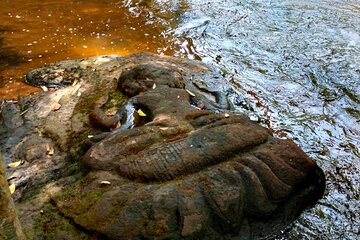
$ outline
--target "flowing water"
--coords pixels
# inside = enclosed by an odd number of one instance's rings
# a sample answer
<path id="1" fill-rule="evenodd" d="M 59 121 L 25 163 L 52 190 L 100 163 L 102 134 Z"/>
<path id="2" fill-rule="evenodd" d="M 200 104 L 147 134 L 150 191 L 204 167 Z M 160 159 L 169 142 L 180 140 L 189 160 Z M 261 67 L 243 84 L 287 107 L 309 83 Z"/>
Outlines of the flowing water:
<path id="1" fill-rule="evenodd" d="M 12 98 L 35 90 L 21 83 L 24 73 L 33 68 L 58 60 L 78 58 L 99 54 L 126 54 L 139 51 L 146 51 L 196 59 L 218 67 L 224 79 L 215 86 L 221 89 L 225 83 L 231 86 L 228 96 L 238 112 L 244 112 L 272 130 L 277 137 L 294 139 L 324 170 L 328 181 L 325 195 L 314 208 L 307 211 L 288 229 L 275 239 L 360 239 L 360 26 L 360 1 L 330 0 L 309 1 L 305 0 L 297 1 L 244 0 L 240 1 L 221 0 L 217 1 L 203 0 L 104 1 L 96 0 L 78 1 L 72 0 L 31 1 L 21 0 L 5 1 L 0 2 L 0 87 L 0 97 Z"/>

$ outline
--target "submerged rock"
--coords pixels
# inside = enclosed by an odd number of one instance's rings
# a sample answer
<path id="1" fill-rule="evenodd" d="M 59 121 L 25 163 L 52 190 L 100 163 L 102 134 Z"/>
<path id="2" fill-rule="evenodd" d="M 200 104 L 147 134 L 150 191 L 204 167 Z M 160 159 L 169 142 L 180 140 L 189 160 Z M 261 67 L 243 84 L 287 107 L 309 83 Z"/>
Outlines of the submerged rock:
<path id="1" fill-rule="evenodd" d="M 277 233 L 297 218 L 304 209 L 314 204 L 322 196 L 325 184 L 322 171 L 303 151 L 290 140 L 275 139 L 268 130 L 249 120 L 246 116 L 233 114 L 223 92 L 214 90 L 211 84 L 222 79 L 213 69 L 193 61 L 142 53 L 124 57 L 112 56 L 103 56 L 80 60 L 66 61 L 32 71 L 26 76 L 29 83 L 59 89 L 23 99 L 17 106 L 18 110 L 7 111 L 10 107 L 3 107 L 1 122 L 9 119 L 10 115 L 17 120 L 18 129 L 4 123 L 0 130 L 4 133 L 0 139 L 6 162 L 25 161 L 19 168 L 9 169 L 10 181 L 20 187 L 14 195 L 25 232 L 32 238 L 43 236 L 50 239 L 213 239 L 252 239 L 265 238 Z M 50 108 L 55 103 L 61 108 Z"/>

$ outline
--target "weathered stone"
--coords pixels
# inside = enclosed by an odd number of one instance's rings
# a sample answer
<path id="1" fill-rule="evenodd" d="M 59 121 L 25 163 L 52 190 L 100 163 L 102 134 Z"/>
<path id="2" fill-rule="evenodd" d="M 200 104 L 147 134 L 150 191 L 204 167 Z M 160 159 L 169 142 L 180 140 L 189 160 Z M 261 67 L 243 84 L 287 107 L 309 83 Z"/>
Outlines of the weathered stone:
<path id="1" fill-rule="evenodd" d="M 19 240 L 26 239 L 22 231 L 15 207 L 9 190 L 9 186 L 7 182 L 6 174 L 4 169 L 2 157 L 0 152 L 0 238 L 6 240 Z"/>
<path id="2" fill-rule="evenodd" d="M 225 239 L 234 238 L 247 239 L 262 238 L 278 232 L 298 217 L 305 208 L 312 205 L 322 196 L 324 189 L 324 175 L 313 161 L 291 141 L 273 138 L 268 130 L 251 121 L 245 116 L 231 113 L 225 96 L 210 86 L 221 77 L 204 65 L 188 60 L 145 54 L 135 54 L 125 57 L 103 56 L 80 60 L 62 62 L 32 71 L 27 77 L 33 85 L 44 85 L 48 87 L 65 87 L 54 92 L 42 93 L 41 97 L 30 97 L 22 101 L 15 112 L 13 106 L 2 112 L 2 121 L 8 121 L 11 111 L 22 130 L 20 137 L 9 140 L 15 129 L 10 125 L 4 125 L 0 130 L 5 133 L 0 139 L 7 161 L 24 160 L 24 165 L 19 169 L 8 170 L 20 186 L 15 198 L 20 211 L 20 219 L 32 237 L 44 234 L 53 239 L 70 239 L 82 237 L 108 239 Z M 113 116 L 106 115 L 106 107 L 115 105 L 110 96 L 121 96 L 125 102 Z M 45 215 L 54 217 L 56 224 L 41 220 Z M 36 200 L 36 212 L 31 213 L 30 205 Z M 56 111 L 51 110 L 53 102 L 62 106 Z M 28 179 L 21 178 L 25 170 L 29 172 Z M 36 168 L 41 178 L 31 173 Z M 118 128 L 111 131 L 116 123 Z M 54 150 L 50 156 L 48 149 Z"/>

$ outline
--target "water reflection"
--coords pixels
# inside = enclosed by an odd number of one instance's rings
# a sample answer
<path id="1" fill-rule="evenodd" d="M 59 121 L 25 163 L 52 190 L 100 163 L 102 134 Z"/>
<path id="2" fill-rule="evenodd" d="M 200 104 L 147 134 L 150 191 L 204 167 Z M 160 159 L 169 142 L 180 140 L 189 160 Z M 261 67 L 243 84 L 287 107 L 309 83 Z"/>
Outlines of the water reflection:
<path id="1" fill-rule="evenodd" d="M 1 24 L 7 28 L 2 34 L 3 39 L 1 52 L 13 49 L 17 52 L 20 60 L 27 62 L 13 66 L 6 66 L 6 70 L 1 73 L 1 85 L 22 82 L 24 73 L 45 64 L 66 59 L 73 59 L 102 54 L 115 54 L 124 55 L 135 52 L 144 51 L 156 53 L 173 54 L 175 46 L 171 37 L 164 32 L 176 25 L 176 19 L 182 9 L 187 5 L 181 2 L 169 5 L 168 8 L 175 11 L 164 11 L 152 1 L 105 1 L 93 0 L 81 1 L 69 0 L 61 1 L 57 0 L 41 1 L 14 0 L 14 1 L 0 1 L 0 16 Z M 0 90 L 0 98 L 16 98 L 18 94 L 4 93 Z M 0 63 L 4 69 L 4 64 Z"/>

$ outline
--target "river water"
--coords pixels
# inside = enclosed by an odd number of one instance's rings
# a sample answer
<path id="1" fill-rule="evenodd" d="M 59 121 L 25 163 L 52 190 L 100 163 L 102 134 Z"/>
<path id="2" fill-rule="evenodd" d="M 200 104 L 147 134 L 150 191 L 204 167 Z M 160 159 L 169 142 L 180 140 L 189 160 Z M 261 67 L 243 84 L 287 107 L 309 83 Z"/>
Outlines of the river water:
<path id="1" fill-rule="evenodd" d="M 314 208 L 308 210 L 288 229 L 275 239 L 360 239 L 360 26 L 360 1 L 321 0 L 317 1 L 295 1 L 245 0 L 239 1 L 221 0 L 217 1 L 197 0 L 110 1 L 90 0 L 85 1 L 65 0 L 38 1 L 14 0 L 0 2 L 0 98 L 13 98 L 35 90 L 21 83 L 24 72 L 44 64 L 60 60 L 78 58 L 99 54 L 117 53 L 122 55 L 140 51 L 146 51 L 200 60 L 218 68 L 223 76 L 222 82 L 214 83 L 216 88 L 230 87 L 228 95 L 236 111 L 245 113 L 273 131 L 276 136 L 283 138 L 291 138 L 324 169 L 328 181 L 325 195 Z"/>

